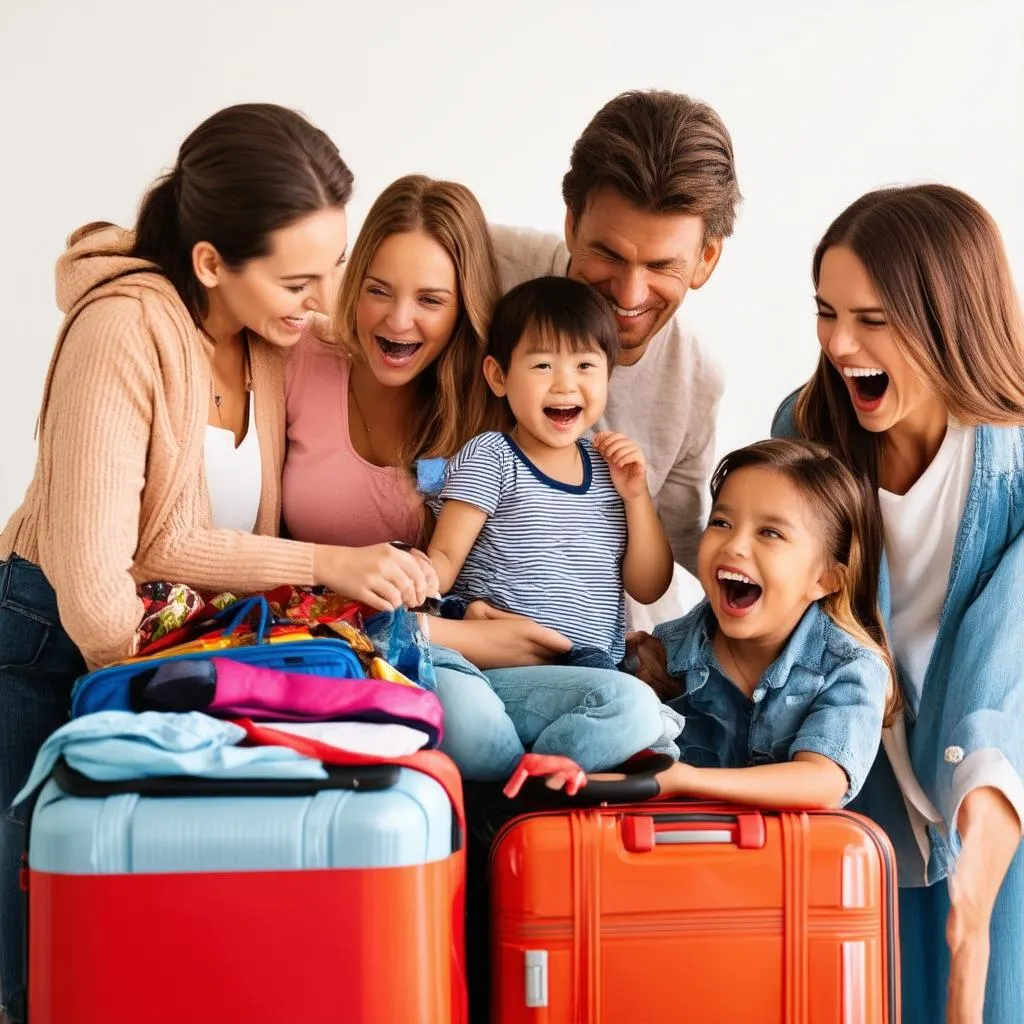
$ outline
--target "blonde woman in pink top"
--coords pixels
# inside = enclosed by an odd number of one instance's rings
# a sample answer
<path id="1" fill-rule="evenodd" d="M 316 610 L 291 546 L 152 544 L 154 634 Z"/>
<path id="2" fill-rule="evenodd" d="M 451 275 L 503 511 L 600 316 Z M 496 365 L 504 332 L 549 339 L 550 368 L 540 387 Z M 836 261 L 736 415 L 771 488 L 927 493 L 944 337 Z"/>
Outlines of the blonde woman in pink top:
<path id="1" fill-rule="evenodd" d="M 283 481 L 283 516 L 287 533 L 300 541 L 349 547 L 397 540 L 423 549 L 433 524 L 415 489 L 413 471 L 418 459 L 452 457 L 473 435 L 512 426 L 505 405 L 489 392 L 482 372 L 487 328 L 499 291 L 496 261 L 485 217 L 473 195 L 462 185 L 410 175 L 393 183 L 373 204 L 353 250 L 337 300 L 332 328 L 336 344 L 306 334 L 292 354 L 286 378 L 288 445 Z M 469 779 L 507 779 L 524 751 L 522 733 L 537 751 L 568 754 L 591 771 L 610 767 L 637 752 L 634 739 L 643 734 L 642 746 L 656 742 L 662 730 L 659 702 L 651 690 L 633 677 L 614 671 L 543 664 L 572 646 L 559 632 L 475 601 L 465 620 L 429 619 L 438 693 L 445 709 L 444 749 Z M 378 599 L 394 597 L 385 580 L 365 582 Z M 531 721 L 517 731 L 507 708 L 525 709 Z"/>

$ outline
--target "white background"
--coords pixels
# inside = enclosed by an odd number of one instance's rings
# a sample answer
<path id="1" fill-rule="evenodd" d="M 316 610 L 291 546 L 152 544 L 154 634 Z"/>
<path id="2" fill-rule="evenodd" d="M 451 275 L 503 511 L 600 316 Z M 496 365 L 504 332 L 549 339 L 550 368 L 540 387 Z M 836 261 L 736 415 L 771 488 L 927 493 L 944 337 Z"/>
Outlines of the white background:
<path id="1" fill-rule="evenodd" d="M 352 233 L 375 195 L 394 178 L 412 171 L 459 179 L 474 189 L 492 221 L 561 229 L 560 183 L 573 141 L 602 103 L 626 88 L 660 87 L 689 93 L 712 103 L 732 131 L 745 205 L 712 282 L 686 300 L 687 317 L 718 351 L 729 380 L 718 426 L 722 452 L 766 433 L 777 401 L 811 372 L 816 353 L 809 273 L 810 253 L 829 221 L 862 192 L 882 184 L 930 179 L 962 186 L 989 207 L 1002 228 L 1019 283 L 1024 286 L 1024 7 L 1022 0 L 891 0 L 880 2 L 680 0 L 531 0 L 527 2 L 372 0 L 204 0 L 0 0 L 0 523 L 18 505 L 33 468 L 36 407 L 59 318 L 53 300 L 52 267 L 70 230 L 91 219 L 129 223 L 149 180 L 173 163 L 179 141 L 208 114 L 230 103 L 263 99 L 299 108 L 334 138 L 357 177 Z"/>

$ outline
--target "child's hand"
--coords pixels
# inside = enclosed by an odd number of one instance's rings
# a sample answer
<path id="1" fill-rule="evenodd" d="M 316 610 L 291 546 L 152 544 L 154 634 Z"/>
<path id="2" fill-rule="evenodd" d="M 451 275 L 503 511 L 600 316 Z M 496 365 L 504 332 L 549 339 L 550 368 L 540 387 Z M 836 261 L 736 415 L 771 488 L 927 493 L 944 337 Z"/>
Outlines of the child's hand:
<path id="1" fill-rule="evenodd" d="M 646 461 L 642 451 L 634 442 L 622 434 L 604 430 L 593 437 L 593 445 L 608 464 L 615 489 L 624 501 L 629 501 L 648 493 L 646 474 Z"/>
<path id="2" fill-rule="evenodd" d="M 669 674 L 667 668 L 667 653 L 663 644 L 659 639 L 643 631 L 637 631 L 626 634 L 626 670 L 648 685 L 662 701 L 669 701 L 681 695 L 683 691 L 680 681 Z"/>

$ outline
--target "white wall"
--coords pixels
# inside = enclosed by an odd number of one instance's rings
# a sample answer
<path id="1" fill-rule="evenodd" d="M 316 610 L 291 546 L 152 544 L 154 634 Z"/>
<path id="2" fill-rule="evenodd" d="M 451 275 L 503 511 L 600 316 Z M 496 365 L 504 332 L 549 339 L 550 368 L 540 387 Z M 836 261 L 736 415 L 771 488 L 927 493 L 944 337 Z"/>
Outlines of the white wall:
<path id="1" fill-rule="evenodd" d="M 777 400 L 809 374 L 816 354 L 808 257 L 830 219 L 860 193 L 881 184 L 933 178 L 961 186 L 986 204 L 1002 227 L 1019 282 L 1024 287 L 1024 18 L 1021 0 L 893 0 L 839 5 L 826 0 L 684 2 L 680 0 L 529 0 L 522 2 L 388 0 L 357 5 L 340 0 L 90 0 L 0 0 L 0 298 L 5 321 L 0 332 L 0 522 L 19 502 L 34 462 L 33 429 L 41 385 L 59 320 L 52 295 L 52 266 L 70 229 L 90 219 L 130 222 L 147 182 L 173 162 L 178 143 L 205 115 L 233 102 L 267 99 L 299 108 L 334 137 L 357 176 L 354 228 L 378 191 L 400 174 L 416 171 L 459 179 L 475 189 L 491 220 L 559 229 L 563 216 L 559 188 L 571 145 L 591 115 L 619 90 L 654 86 L 692 93 L 715 106 L 733 132 L 745 204 L 734 236 L 709 287 L 687 298 L 688 317 L 717 348 L 729 376 L 718 433 L 723 451 L 765 434 Z"/>

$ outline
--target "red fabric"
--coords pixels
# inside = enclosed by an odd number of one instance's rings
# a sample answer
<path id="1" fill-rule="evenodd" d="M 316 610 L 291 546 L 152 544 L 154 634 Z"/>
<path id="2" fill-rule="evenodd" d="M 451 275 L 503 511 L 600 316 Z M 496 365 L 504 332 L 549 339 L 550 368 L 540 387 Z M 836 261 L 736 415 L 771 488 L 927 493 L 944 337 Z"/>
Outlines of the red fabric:
<path id="1" fill-rule="evenodd" d="M 411 755 L 396 757 L 380 757 L 349 751 L 309 738 L 300 736 L 255 723 L 249 719 L 242 718 L 232 720 L 246 731 L 248 744 L 287 747 L 325 763 L 338 765 L 387 764 L 410 768 L 428 775 L 438 781 L 446 791 L 455 810 L 460 826 L 464 827 L 465 820 L 461 778 L 455 764 L 444 754 L 437 750 L 422 750 Z"/>

